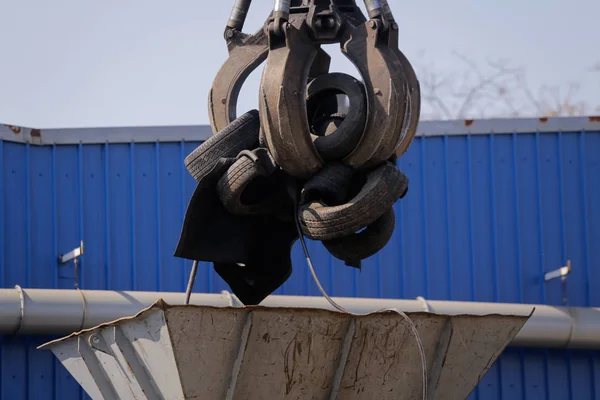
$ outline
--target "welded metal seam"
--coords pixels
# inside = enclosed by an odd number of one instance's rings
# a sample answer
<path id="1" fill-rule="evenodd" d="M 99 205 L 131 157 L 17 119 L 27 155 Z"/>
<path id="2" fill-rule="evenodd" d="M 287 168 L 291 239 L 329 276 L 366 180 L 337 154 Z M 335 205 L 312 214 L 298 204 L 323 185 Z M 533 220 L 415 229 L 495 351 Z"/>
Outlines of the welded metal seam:
<path id="1" fill-rule="evenodd" d="M 17 335 L 20 331 L 25 317 L 25 303 L 24 292 L 20 285 L 15 285 L 14 289 L 15 288 L 18 292 L 20 301 L 20 312 L 19 321 L 17 326 L 13 334 L 13 335 Z"/>
<path id="2" fill-rule="evenodd" d="M 238 378 L 240 373 L 248 341 L 248 340 L 252 325 L 252 312 L 249 312 L 247 316 L 246 322 L 242 331 L 240 345 L 237 356 L 234 362 L 229 386 L 226 397 L 226 400 L 233 400 Z"/>
<path id="3" fill-rule="evenodd" d="M 344 340 L 339 364 L 335 374 L 329 399 L 331 400 L 335 400 L 337 399 L 342 380 L 347 363 L 348 358 L 356 329 L 356 318 L 350 319 L 350 322 Z"/>
<path id="4" fill-rule="evenodd" d="M 87 300 L 86 300 L 84 292 L 78 288 L 76 290 L 78 291 L 81 296 L 82 300 L 82 308 L 83 306 L 82 313 L 81 321 L 80 325 L 79 330 L 80 331 L 84 329 L 86 314 L 87 316 Z"/>

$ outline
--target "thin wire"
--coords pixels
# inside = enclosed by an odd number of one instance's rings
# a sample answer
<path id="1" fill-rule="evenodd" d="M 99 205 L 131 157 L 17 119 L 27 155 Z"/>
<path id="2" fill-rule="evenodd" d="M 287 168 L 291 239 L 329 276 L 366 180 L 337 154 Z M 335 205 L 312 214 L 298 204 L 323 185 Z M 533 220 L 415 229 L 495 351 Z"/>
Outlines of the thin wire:
<path id="1" fill-rule="evenodd" d="M 352 315 L 367 315 L 353 313 L 338 304 L 330 297 L 322 286 L 316 274 L 302 231 L 300 227 L 297 209 L 297 205 L 294 219 L 307 264 L 308 266 L 314 281 L 321 293 L 331 305 L 339 311 L 345 313 Z M 395 308 L 386 308 L 375 311 L 375 313 L 386 312 L 390 311 L 395 312 L 401 316 L 408 323 L 415 338 L 419 349 L 422 367 L 422 379 L 423 385 L 422 389 L 423 395 L 422 399 L 427 400 L 427 383 L 428 379 L 427 374 L 427 365 L 424 347 L 421 338 L 415 325 L 406 313 Z"/>

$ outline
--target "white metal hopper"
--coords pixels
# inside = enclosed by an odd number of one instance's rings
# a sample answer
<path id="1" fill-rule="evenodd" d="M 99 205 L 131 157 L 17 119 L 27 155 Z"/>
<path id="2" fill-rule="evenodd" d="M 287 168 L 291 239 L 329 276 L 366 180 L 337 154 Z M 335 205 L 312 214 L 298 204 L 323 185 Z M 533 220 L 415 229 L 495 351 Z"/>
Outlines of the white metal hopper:
<path id="1" fill-rule="evenodd" d="M 416 340 L 406 320 L 393 311 L 359 316 L 321 309 L 293 308 L 243 307 L 171 306 L 161 300 L 132 317 L 124 318 L 47 343 L 39 348 L 49 348 L 93 399 L 327 399 L 422 399 L 422 372 L 421 359 Z M 407 313 L 416 326 L 423 343 L 427 362 L 429 399 L 465 399 L 530 317 L 511 315 L 445 315 L 422 313 Z"/>

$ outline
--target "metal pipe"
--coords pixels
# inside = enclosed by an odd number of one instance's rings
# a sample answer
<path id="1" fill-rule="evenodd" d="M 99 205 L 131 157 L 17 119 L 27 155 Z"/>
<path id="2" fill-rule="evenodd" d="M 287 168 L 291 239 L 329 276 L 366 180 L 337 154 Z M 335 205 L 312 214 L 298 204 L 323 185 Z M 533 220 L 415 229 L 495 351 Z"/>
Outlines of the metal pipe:
<path id="1" fill-rule="evenodd" d="M 275 0 L 274 10 L 274 14 L 278 14 L 286 18 L 289 16 L 291 5 L 291 0 Z"/>
<path id="2" fill-rule="evenodd" d="M 288 21 L 289 17 L 291 4 L 291 0 L 275 0 L 273 11 L 273 32 L 280 37 L 283 33 L 284 29 L 283 23 Z"/>
<path id="3" fill-rule="evenodd" d="M 381 0 L 381 7 L 383 11 L 383 13 L 385 17 L 388 21 L 390 23 L 394 23 L 395 21 L 394 17 L 388 2 L 387 0 Z"/>
<path id="4" fill-rule="evenodd" d="M 28 334 L 63 335 L 135 314 L 161 298 L 168 304 L 181 305 L 186 301 L 182 293 L 78 290 L 42 289 L 0 289 L 0 334 Z M 465 314 L 478 315 L 500 314 L 517 315 L 529 315 L 535 309 L 532 316 L 510 345 L 513 346 L 556 348 L 573 348 L 600 349 L 600 308 L 558 307 L 543 305 L 441 301 L 427 301 L 421 298 L 413 300 L 350 298 L 333 298 L 338 304 L 353 313 L 367 313 L 386 308 L 395 308 L 407 312 L 430 312 L 449 315 Z M 298 307 L 334 309 L 323 297 L 293 296 L 277 296 L 271 295 L 260 305 L 275 307 Z M 219 294 L 192 294 L 190 304 L 222 307 L 243 305 L 233 296 L 225 290 Z"/>
<path id="5" fill-rule="evenodd" d="M 179 305 L 185 303 L 184 294 L 180 292 L 143 292 L 57 289 L 22 289 L 18 287 L 14 289 L 0 289 L 0 334 L 33 334 L 64 335 L 127 316 L 132 316 L 161 298 L 169 304 Z M 190 303 L 211 306 L 237 306 L 242 305 L 227 293 L 220 294 L 192 294 Z"/>
<path id="6" fill-rule="evenodd" d="M 366 7 L 369 18 L 375 18 L 381 15 L 381 11 L 382 7 L 381 2 L 380 0 L 364 0 L 365 6 Z"/>
<path id="7" fill-rule="evenodd" d="M 194 261 L 192 267 L 185 295 L 185 300 L 184 304 L 188 305 L 190 302 L 190 298 L 192 293 L 195 280 L 199 263 L 198 261 Z"/>
<path id="8" fill-rule="evenodd" d="M 242 30 L 251 4 L 251 0 L 235 0 L 234 4 L 231 11 L 230 17 L 227 24 L 228 27 L 240 31 Z"/>

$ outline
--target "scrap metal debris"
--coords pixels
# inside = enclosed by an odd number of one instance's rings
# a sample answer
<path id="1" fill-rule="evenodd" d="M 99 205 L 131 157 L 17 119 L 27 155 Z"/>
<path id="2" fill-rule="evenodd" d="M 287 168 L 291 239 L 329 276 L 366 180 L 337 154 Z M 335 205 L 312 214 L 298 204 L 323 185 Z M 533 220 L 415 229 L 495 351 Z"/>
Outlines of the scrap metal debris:
<path id="1" fill-rule="evenodd" d="M 374 255 L 386 245 L 394 230 L 395 218 L 393 204 L 407 193 L 408 179 L 396 166 L 397 158 L 407 150 L 416 132 L 420 111 L 420 88 L 414 69 L 398 47 L 398 27 L 386 0 L 365 0 L 367 19 L 353 0 L 278 0 L 262 28 L 252 35 L 241 33 L 251 0 L 236 0 L 224 34 L 230 55 L 216 75 L 209 96 L 209 115 L 214 135 L 185 158 L 186 167 L 198 184 L 188 206 L 175 255 L 190 260 L 212 262 L 215 270 L 244 304 L 258 304 L 287 280 L 292 272 L 291 248 L 299 236 L 296 221 L 305 237 L 320 241 L 331 254 L 351 266 L 360 268 L 362 260 Z M 248 75 L 265 62 L 259 93 L 259 108 L 236 117 L 238 93 Z M 341 51 L 358 69 L 363 81 L 346 74 L 329 72 L 330 57 L 320 46 L 339 42 Z M 348 98 L 347 110 L 339 100 L 339 94 Z"/>

